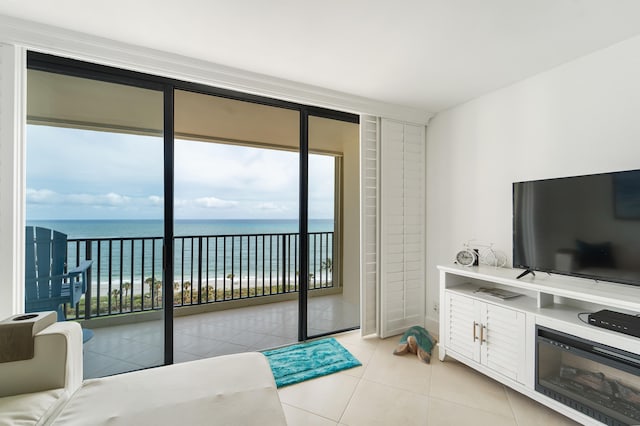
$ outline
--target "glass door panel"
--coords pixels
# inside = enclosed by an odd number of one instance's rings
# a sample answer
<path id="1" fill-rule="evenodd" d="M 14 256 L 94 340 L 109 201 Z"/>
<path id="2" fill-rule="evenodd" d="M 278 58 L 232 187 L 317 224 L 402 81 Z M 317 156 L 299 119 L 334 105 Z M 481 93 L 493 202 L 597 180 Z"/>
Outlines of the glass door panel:
<path id="1" fill-rule="evenodd" d="M 154 90 L 30 69 L 27 75 L 27 145 L 26 182 L 27 186 L 25 288 L 27 311 L 55 310 L 59 321 L 78 321 L 83 329 L 84 378 L 99 377 L 164 364 L 164 321 L 162 279 L 162 251 L 164 230 L 163 92 Z M 54 238 L 53 250 L 38 250 Z M 83 268 L 86 274 L 71 274 L 74 269 Z M 52 268 L 44 268 L 45 262 L 52 262 Z M 73 275 L 61 279 L 60 274 Z"/>
<path id="2" fill-rule="evenodd" d="M 310 337 L 358 327 L 360 299 L 359 276 L 359 124 L 310 115 L 309 120 L 308 214 L 309 246 L 309 291 L 307 301 L 307 330 Z"/>
<path id="3" fill-rule="evenodd" d="M 178 362 L 231 353 L 267 349 L 298 341 L 298 305 L 297 301 L 299 250 L 298 221 L 299 111 L 205 94 L 176 90 L 175 95 L 175 211 L 174 304 L 175 308 L 174 359 Z"/>

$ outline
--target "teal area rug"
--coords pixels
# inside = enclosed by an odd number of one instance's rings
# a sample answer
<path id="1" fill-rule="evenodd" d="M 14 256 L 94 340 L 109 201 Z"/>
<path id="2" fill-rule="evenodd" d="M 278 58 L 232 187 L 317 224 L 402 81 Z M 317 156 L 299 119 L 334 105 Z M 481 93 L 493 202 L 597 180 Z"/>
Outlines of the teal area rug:
<path id="1" fill-rule="evenodd" d="M 333 338 L 329 338 L 310 342 L 293 345 L 273 350 L 262 352 L 268 359 L 278 388 L 329 374 L 361 365 L 361 363 Z"/>

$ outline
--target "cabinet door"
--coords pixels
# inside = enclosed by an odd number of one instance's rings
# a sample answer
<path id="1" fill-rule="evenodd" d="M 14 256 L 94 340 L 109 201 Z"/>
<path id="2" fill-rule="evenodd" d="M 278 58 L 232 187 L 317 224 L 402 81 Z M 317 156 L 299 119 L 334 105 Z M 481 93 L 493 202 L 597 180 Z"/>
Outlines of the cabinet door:
<path id="1" fill-rule="evenodd" d="M 451 350 L 456 352 L 461 355 L 478 362 L 480 361 L 479 345 L 478 341 L 479 337 L 478 310 L 478 306 L 476 301 L 470 298 L 454 294 L 447 292 L 445 299 L 445 343 L 447 350 Z"/>
<path id="2" fill-rule="evenodd" d="M 524 381 L 524 362 L 526 358 L 525 347 L 525 317 L 524 313 L 503 307 L 487 303 L 481 303 L 480 314 L 482 326 L 481 359 L 482 364 L 509 378 L 520 381 Z"/>

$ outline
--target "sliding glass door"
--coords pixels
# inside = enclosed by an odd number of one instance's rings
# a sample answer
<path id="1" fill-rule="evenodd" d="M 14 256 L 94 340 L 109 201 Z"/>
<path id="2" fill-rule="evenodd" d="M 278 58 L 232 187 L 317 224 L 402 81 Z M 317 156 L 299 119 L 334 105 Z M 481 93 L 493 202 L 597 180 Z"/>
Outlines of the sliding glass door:
<path id="1" fill-rule="evenodd" d="M 298 334 L 297 312 L 299 225 L 298 177 L 299 112 L 295 110 L 184 90 L 175 90 L 175 143 L 174 196 L 175 214 L 174 341 L 176 362 L 231 353 L 267 349 L 296 342 Z"/>
<path id="2" fill-rule="evenodd" d="M 84 327 L 85 377 L 96 377 L 163 364 L 242 351 L 267 349 L 359 326 L 358 116 L 30 52 L 28 56 L 27 213 L 26 310 L 54 310 L 61 321 L 76 320 Z M 64 237 L 63 258 L 53 280 L 36 269 L 38 244 L 47 231 L 50 241 Z"/>
<path id="3" fill-rule="evenodd" d="M 164 98 L 162 90 L 102 80 L 95 74 L 90 78 L 50 71 L 49 65 L 31 59 L 27 76 L 28 99 L 27 104 L 26 218 L 25 311 L 57 310 L 58 321 L 75 320 L 81 324 L 83 331 L 84 378 L 99 377 L 163 364 L 165 360 L 163 290 L 164 184 Z"/>
<path id="4" fill-rule="evenodd" d="M 359 171 L 359 123 L 311 115 L 308 121 L 308 204 L 309 258 L 307 310 L 307 336 L 312 337 L 359 327 L 359 309 L 360 289 L 359 280 Z"/>

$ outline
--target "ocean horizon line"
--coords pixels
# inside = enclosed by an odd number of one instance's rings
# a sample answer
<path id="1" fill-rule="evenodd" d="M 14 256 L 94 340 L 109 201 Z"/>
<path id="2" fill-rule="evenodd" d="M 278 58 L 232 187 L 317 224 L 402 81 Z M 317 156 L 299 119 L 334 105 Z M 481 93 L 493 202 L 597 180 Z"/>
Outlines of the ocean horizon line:
<path id="1" fill-rule="evenodd" d="M 65 234 L 70 238 L 107 238 L 130 237 L 154 237 L 163 235 L 165 222 L 161 219 L 84 219 L 80 220 L 70 219 L 59 220 L 51 219 L 27 219 L 26 226 L 39 226 L 56 230 Z M 173 224 L 175 236 L 214 235 L 264 234 L 292 233 L 299 229 L 299 221 L 295 219 L 237 219 L 176 219 Z M 333 232 L 335 225 L 334 219 L 314 219 L 308 221 L 309 232 Z"/>
<path id="2" fill-rule="evenodd" d="M 111 219 L 87 219 L 89 218 L 81 219 L 62 219 L 48 218 L 46 219 L 27 219 L 26 222 L 45 222 L 49 221 L 62 222 L 72 222 L 95 221 L 126 221 L 130 222 L 135 221 L 141 222 L 164 221 L 164 219 L 129 219 L 125 218 Z M 227 218 L 229 219 L 221 218 L 212 219 L 200 218 L 177 218 L 173 221 L 297 221 L 299 218 L 280 218 L 276 219 L 264 218 Z M 309 220 L 322 220 L 324 221 L 333 220 L 333 218 L 309 218 Z"/>

